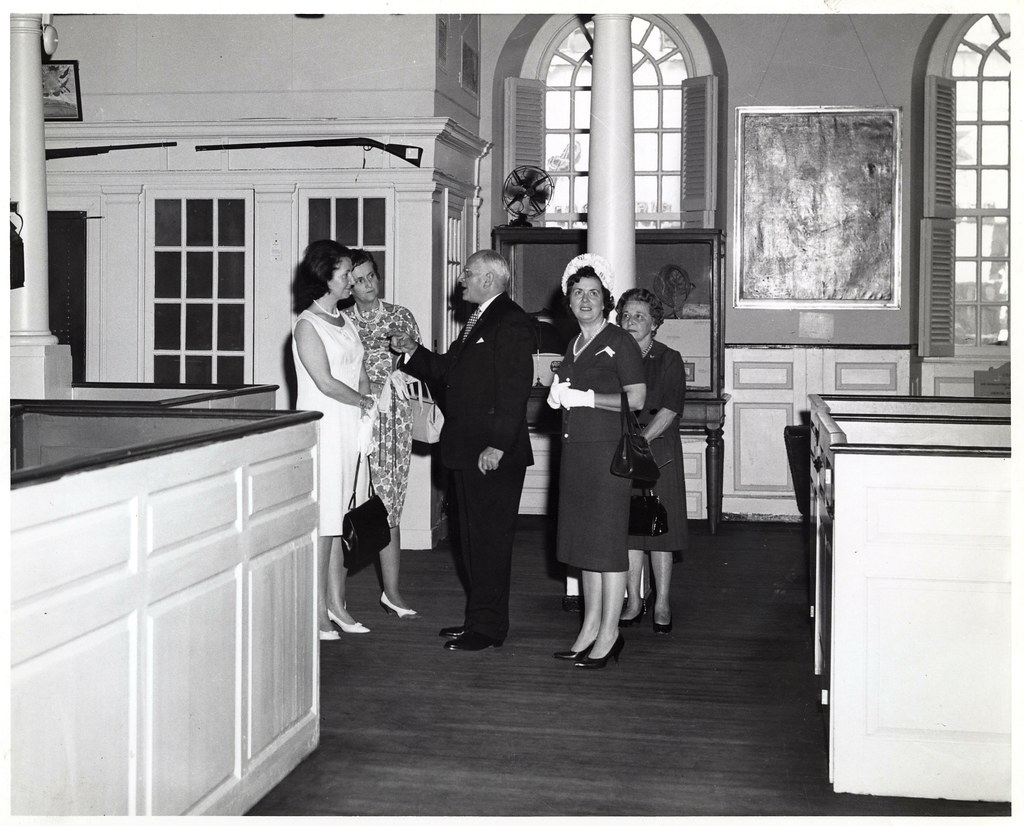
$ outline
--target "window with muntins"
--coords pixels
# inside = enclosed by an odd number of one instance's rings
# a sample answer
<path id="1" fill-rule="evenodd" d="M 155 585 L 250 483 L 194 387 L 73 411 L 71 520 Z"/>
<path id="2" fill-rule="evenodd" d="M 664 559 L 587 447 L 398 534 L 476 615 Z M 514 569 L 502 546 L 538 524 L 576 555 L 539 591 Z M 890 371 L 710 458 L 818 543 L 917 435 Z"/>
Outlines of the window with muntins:
<path id="1" fill-rule="evenodd" d="M 383 197 L 352 196 L 336 197 L 323 197 L 311 194 L 307 201 L 308 243 L 316 240 L 332 239 L 349 248 L 362 248 L 372 253 L 382 284 L 382 298 L 389 293 L 386 282 L 387 262 L 386 258 L 387 240 L 387 199 Z"/>
<path id="2" fill-rule="evenodd" d="M 676 35 L 647 17 L 637 15 L 632 19 L 635 186 L 637 227 L 679 227 L 682 199 L 681 190 L 683 83 L 690 75 L 681 42 Z M 585 227 L 588 202 L 590 118 L 593 30 L 593 20 L 570 31 L 551 51 L 544 77 L 544 141 L 545 167 L 555 183 L 554 195 L 543 218 L 547 225 Z"/>
<path id="3" fill-rule="evenodd" d="M 1010 217 L 1010 16 L 1005 14 L 990 14 L 979 17 L 961 38 L 952 57 L 949 74 L 955 84 L 955 288 L 954 292 L 955 342 L 957 353 L 983 352 L 989 348 L 1009 345 L 1010 255 L 1009 239 Z"/>
<path id="4" fill-rule="evenodd" d="M 247 197 L 186 197 L 159 197 L 152 199 L 152 381 L 166 383 L 241 385 L 250 380 L 251 286 L 249 242 L 251 206 Z"/>

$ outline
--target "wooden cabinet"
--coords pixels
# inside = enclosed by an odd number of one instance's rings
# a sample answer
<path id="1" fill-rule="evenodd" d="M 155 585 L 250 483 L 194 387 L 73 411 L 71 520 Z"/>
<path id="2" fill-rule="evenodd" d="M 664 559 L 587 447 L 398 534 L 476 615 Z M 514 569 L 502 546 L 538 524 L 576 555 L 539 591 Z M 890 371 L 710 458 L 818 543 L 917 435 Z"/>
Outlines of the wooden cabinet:
<path id="1" fill-rule="evenodd" d="M 687 463 L 687 492 L 695 507 L 687 507 L 691 518 L 697 518 L 705 508 L 711 531 L 715 532 L 722 513 L 722 491 L 724 475 L 724 418 L 728 395 L 723 395 L 722 284 L 723 241 L 719 230 L 639 229 L 636 233 L 636 286 L 652 290 L 664 304 L 667 318 L 658 331 L 658 339 L 681 353 L 686 371 L 687 393 L 679 430 Z M 512 274 L 511 295 L 530 313 L 549 324 L 547 344 L 538 344 L 538 350 L 562 353 L 579 328 L 562 301 L 561 280 L 565 266 L 574 256 L 587 251 L 586 230 L 551 228 L 496 227 L 493 231 L 493 247 L 509 261 Z M 553 513 L 551 474 L 557 472 L 557 440 L 550 439 L 559 422 L 549 416 L 544 422 L 536 418 L 533 439 L 535 466 L 528 471 L 521 507 L 522 513 Z M 533 407 L 544 411 L 540 397 L 547 392 L 537 387 Z M 704 462 L 695 455 L 703 449 Z M 702 445 L 694 437 L 703 437 Z"/>
<path id="2" fill-rule="evenodd" d="M 665 305 L 666 319 L 658 333 L 658 339 L 681 353 L 687 373 L 688 394 L 717 399 L 723 390 L 723 268 L 724 246 L 720 230 L 666 229 L 637 229 L 636 234 L 636 286 L 650 289 Z M 508 260 L 512 273 L 511 295 L 528 313 L 551 317 L 556 327 L 572 335 L 578 330 L 563 303 L 561 280 L 566 264 L 575 256 L 587 251 L 586 229 L 498 227 L 492 231 L 493 247 Z"/>
<path id="3" fill-rule="evenodd" d="M 1001 801 L 1010 799 L 1011 644 L 1011 524 L 1009 418 L 992 415 L 952 415 L 949 407 L 912 415 L 916 402 L 885 401 L 889 413 L 838 413 L 812 396 L 812 429 L 815 563 L 815 655 L 828 722 L 829 775 L 836 792 L 898 796 Z M 850 404 L 863 410 L 872 403 L 859 401 Z"/>
<path id="4" fill-rule="evenodd" d="M 41 402 L 22 405 L 12 420 L 11 573 L 11 812 L 17 816 L 243 814 L 316 747 L 319 737 L 319 668 L 316 614 L 317 414 L 135 408 Z"/>

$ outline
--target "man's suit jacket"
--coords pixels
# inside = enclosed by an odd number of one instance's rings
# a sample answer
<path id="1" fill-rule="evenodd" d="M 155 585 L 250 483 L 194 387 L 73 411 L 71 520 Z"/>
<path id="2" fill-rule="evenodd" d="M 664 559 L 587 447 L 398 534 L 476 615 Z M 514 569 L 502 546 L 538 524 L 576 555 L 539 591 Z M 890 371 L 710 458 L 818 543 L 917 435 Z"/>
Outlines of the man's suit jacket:
<path id="1" fill-rule="evenodd" d="M 402 365 L 403 370 L 438 387 L 445 419 L 440 438 L 440 453 L 443 464 L 449 469 L 464 470 L 476 467 L 479 454 L 488 446 L 504 451 L 501 464 L 532 465 L 533 459 L 526 419 L 527 401 L 532 387 L 535 334 L 532 319 L 504 292 L 497 296 L 480 316 L 465 342 L 456 341 L 443 356 L 421 345 Z"/>

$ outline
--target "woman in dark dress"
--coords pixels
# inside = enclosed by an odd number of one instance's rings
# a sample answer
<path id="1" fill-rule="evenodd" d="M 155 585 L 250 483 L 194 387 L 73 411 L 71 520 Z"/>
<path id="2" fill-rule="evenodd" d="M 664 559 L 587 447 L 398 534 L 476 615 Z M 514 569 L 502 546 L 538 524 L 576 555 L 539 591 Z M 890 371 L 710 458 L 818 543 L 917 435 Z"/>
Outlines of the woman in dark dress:
<path id="1" fill-rule="evenodd" d="M 680 353 L 655 340 L 656 332 L 664 320 L 664 309 L 659 299 L 647 289 L 632 289 L 624 292 L 617 303 L 616 310 L 619 325 L 633 336 L 643 353 L 647 389 L 646 401 L 638 419 L 662 473 L 653 490 L 667 510 L 668 531 L 658 537 L 629 535 L 629 575 L 627 585 L 627 604 L 619 626 L 630 625 L 641 620 L 647 607 L 639 590 L 645 551 L 650 553 L 656 597 L 653 613 L 654 633 L 670 633 L 672 626 L 669 592 L 674 554 L 688 548 L 688 534 L 682 454 L 678 428 L 685 397 L 685 371 Z"/>
<path id="2" fill-rule="evenodd" d="M 548 405 L 563 409 L 558 519 L 557 556 L 562 563 L 581 569 L 584 607 L 582 626 L 570 650 L 555 653 L 554 657 L 573 661 L 576 667 L 597 668 L 605 666 L 609 658 L 618 659 L 624 643 L 618 629 L 626 584 L 628 564 L 627 541 L 630 480 L 610 474 L 610 461 L 621 435 L 621 394 L 625 392 L 631 410 L 643 407 L 645 398 L 644 371 L 640 349 L 630 334 L 606 321 L 612 307 L 612 275 L 607 260 L 587 253 L 570 261 L 561 283 L 569 308 L 580 325 L 580 332 L 569 345 L 549 392 Z"/>

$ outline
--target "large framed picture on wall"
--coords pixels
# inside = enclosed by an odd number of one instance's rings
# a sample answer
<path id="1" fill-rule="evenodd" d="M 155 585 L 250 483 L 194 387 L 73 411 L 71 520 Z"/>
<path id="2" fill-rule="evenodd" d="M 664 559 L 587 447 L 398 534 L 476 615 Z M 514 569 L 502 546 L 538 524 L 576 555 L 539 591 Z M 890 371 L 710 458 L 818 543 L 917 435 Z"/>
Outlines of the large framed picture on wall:
<path id="1" fill-rule="evenodd" d="M 681 353 L 686 371 L 688 395 L 720 396 L 723 385 L 722 275 L 723 244 L 720 231 L 703 229 L 637 229 L 636 234 L 636 286 L 647 288 L 660 298 L 667 316 L 657 335 L 659 340 Z M 562 334 L 563 344 L 579 330 L 565 306 L 560 285 L 565 266 L 574 256 L 587 251 L 586 229 L 497 227 L 493 232 L 493 247 L 509 261 L 512 274 L 511 296 L 531 315 L 549 320 Z M 616 288 L 616 299 L 623 290 Z"/>
<path id="2" fill-rule="evenodd" d="M 896 309 L 900 307 L 900 110 L 896 108 L 810 107 L 737 107 L 737 176 L 735 212 L 734 306 L 757 308 L 863 308 Z"/>

